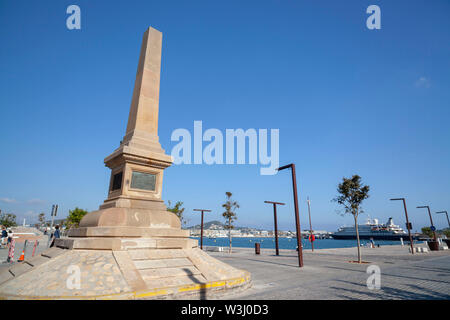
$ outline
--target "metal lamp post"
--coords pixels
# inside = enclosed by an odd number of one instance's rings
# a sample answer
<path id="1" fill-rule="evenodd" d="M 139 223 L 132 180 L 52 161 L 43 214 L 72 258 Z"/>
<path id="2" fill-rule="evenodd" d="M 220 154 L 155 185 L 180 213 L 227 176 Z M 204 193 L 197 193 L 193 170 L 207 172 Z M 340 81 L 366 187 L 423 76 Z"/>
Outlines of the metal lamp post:
<path id="1" fill-rule="evenodd" d="M 417 208 L 427 208 L 428 210 L 430 220 L 432 229 L 435 229 L 432 218 L 429 206 L 417 206 Z M 437 239 L 435 230 L 431 230 L 433 231 L 433 235 L 434 241 L 437 241 Z"/>
<path id="2" fill-rule="evenodd" d="M 308 196 L 307 200 L 308 208 L 309 219 L 310 229 L 310 240 L 312 249 L 312 253 L 314 250 L 314 238 L 311 220 L 310 204 L 310 200 Z"/>
<path id="3" fill-rule="evenodd" d="M 203 209 L 195 209 L 192 211 L 200 211 L 201 213 L 201 235 L 200 239 L 201 239 L 200 243 L 201 245 L 201 249 L 204 249 L 202 248 L 203 238 L 203 226 L 204 216 L 204 212 L 211 212 L 211 210 Z"/>
<path id="4" fill-rule="evenodd" d="M 411 234 L 411 227 L 412 227 L 410 223 L 409 222 L 407 211 L 405 198 L 393 198 L 395 199 L 390 199 L 391 201 L 402 200 L 403 202 L 406 219 L 406 225 L 408 230 L 409 240 L 410 238 L 411 253 L 414 254 L 414 250 L 413 241 Z"/>
<path id="5" fill-rule="evenodd" d="M 450 229 L 450 222 L 448 216 L 448 212 L 446 211 L 438 211 L 440 212 L 435 212 L 439 214 L 440 213 L 445 213 L 446 215 L 449 227 Z"/>
<path id="6" fill-rule="evenodd" d="M 298 203 L 297 190 L 296 176 L 295 169 L 295 165 L 294 163 L 284 166 L 281 167 L 276 170 L 280 171 L 286 169 L 291 168 L 292 177 L 293 191 L 294 204 L 295 208 L 295 213 L 296 227 L 297 237 L 298 255 L 299 267 L 303 267 L 303 256 L 302 252 L 301 233 L 299 215 Z"/>
<path id="7" fill-rule="evenodd" d="M 49 237 L 47 246 L 50 246 L 51 242 L 51 240 L 53 233 L 54 218 L 57 214 L 58 206 L 56 203 L 56 205 L 52 205 L 51 218 L 51 223 Z"/>
<path id="8" fill-rule="evenodd" d="M 279 252 L 278 237 L 277 219 L 277 216 L 276 205 L 285 205 L 285 203 L 276 202 L 270 201 L 265 201 L 263 202 L 273 204 L 274 214 L 274 223 L 275 237 L 276 251 L 276 255 L 279 256 Z"/>

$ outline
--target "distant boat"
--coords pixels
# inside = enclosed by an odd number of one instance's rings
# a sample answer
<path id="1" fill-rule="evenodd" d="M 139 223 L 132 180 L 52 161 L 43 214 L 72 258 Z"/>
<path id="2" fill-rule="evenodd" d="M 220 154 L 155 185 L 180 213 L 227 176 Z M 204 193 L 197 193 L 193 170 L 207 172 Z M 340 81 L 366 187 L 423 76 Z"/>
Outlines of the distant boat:
<path id="1" fill-rule="evenodd" d="M 368 219 L 364 225 L 358 225 L 359 238 L 361 239 L 388 240 L 399 240 L 403 237 L 403 240 L 409 240 L 408 233 L 398 226 L 393 223 L 393 219 L 389 218 L 387 224 L 379 224 L 377 219 Z M 338 231 L 332 234 L 333 239 L 356 239 L 356 231 L 354 226 L 343 226 L 338 229 Z M 412 236 L 414 241 L 418 238 Z"/>

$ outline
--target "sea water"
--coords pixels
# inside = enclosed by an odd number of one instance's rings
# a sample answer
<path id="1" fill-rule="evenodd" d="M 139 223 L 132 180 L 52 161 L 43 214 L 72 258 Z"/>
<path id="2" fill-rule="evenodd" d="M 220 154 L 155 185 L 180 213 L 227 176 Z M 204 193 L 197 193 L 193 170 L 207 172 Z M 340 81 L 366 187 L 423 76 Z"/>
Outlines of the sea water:
<path id="1" fill-rule="evenodd" d="M 255 243 L 260 243 L 260 248 L 275 249 L 275 238 L 259 237 L 232 237 L 232 247 L 254 248 Z M 314 249 L 340 248 L 353 247 L 357 246 L 356 240 L 319 239 L 314 240 Z M 213 238 L 203 237 L 203 246 L 216 246 L 229 247 L 229 238 Z M 279 249 L 290 249 L 295 250 L 297 247 L 297 238 L 278 238 L 279 245 Z M 389 245 L 401 245 L 400 241 L 396 241 L 374 240 L 375 246 L 380 245 L 380 246 Z M 307 239 L 302 239 L 302 247 L 305 249 L 311 249 L 311 242 Z M 360 243 L 364 246 L 371 242 L 368 240 L 360 240 Z M 197 239 L 200 247 L 199 237 L 192 237 L 192 239 Z M 406 241 L 403 243 L 408 246 L 409 242 Z"/>

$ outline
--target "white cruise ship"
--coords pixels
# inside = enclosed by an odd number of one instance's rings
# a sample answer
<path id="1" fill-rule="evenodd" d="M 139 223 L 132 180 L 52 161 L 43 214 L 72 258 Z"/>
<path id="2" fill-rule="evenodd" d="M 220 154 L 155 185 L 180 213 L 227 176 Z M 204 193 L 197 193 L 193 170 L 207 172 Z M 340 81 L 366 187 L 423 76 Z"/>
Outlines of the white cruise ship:
<path id="1" fill-rule="evenodd" d="M 399 240 L 403 237 L 403 240 L 409 240 L 408 233 L 398 226 L 393 223 L 393 219 L 389 218 L 387 224 L 379 224 L 378 219 L 368 219 L 364 225 L 358 225 L 359 235 L 360 239 L 389 240 Z M 356 239 L 356 231 L 354 226 L 344 226 L 339 228 L 337 232 L 333 233 L 332 236 L 335 239 Z"/>

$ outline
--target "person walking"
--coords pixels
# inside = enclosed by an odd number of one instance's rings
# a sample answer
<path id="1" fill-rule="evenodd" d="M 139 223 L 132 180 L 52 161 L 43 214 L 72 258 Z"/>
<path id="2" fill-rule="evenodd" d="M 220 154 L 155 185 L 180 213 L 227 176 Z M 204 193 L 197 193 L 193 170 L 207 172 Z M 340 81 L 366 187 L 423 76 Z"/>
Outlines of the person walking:
<path id="1" fill-rule="evenodd" d="M 8 249 L 12 241 L 14 233 L 13 235 L 13 233 L 11 229 L 9 229 L 8 232 L 7 236 L 8 236 L 7 241 Z"/>
<path id="2" fill-rule="evenodd" d="M 6 246 L 8 237 L 8 232 L 7 234 L 6 227 L 4 226 L 2 226 L 1 235 L 1 245 L 2 247 Z"/>
<path id="3" fill-rule="evenodd" d="M 56 225 L 55 227 L 55 231 L 52 235 L 53 238 L 51 243 L 50 247 L 53 247 L 55 242 L 55 238 L 56 239 L 60 238 L 60 234 L 59 225 Z"/>

